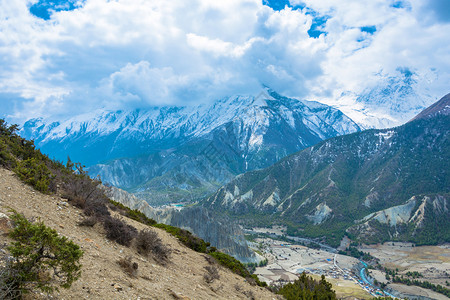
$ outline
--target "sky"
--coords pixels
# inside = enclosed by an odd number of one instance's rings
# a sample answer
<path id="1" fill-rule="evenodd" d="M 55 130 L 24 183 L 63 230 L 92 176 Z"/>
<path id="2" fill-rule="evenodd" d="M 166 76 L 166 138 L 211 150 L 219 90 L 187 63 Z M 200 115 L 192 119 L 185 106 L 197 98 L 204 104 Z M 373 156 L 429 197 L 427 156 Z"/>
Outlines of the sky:
<path id="1" fill-rule="evenodd" d="M 0 117 L 19 123 L 34 117 L 61 118 L 98 109 L 118 110 L 166 105 L 191 105 L 211 101 L 232 95 L 256 95 L 264 84 L 284 95 L 304 99 L 330 102 L 349 92 L 357 94 L 377 84 L 381 76 L 395 75 L 399 68 L 413 71 L 422 85 L 427 85 L 436 97 L 450 92 L 450 0 L 286 0 L 282 1 L 264 0 L 170 0 L 0 0 Z"/>

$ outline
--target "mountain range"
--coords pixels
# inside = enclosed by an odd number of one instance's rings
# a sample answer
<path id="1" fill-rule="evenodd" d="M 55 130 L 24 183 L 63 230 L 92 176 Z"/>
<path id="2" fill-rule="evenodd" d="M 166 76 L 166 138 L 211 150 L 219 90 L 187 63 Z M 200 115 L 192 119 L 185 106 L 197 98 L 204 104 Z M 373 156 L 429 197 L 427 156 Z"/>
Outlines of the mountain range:
<path id="1" fill-rule="evenodd" d="M 105 112 L 97 111 L 87 115 L 76 116 L 66 121 L 51 122 L 41 119 L 33 119 L 26 122 L 20 132 L 23 137 L 34 140 L 36 144 L 42 151 L 59 160 L 66 160 L 68 154 L 73 161 L 80 161 L 89 167 L 89 171 L 92 176 L 100 176 L 103 181 L 124 189 L 153 204 L 161 204 L 180 201 L 195 201 L 208 195 L 240 173 L 269 166 L 287 155 L 315 144 L 327 138 L 359 131 L 360 127 L 340 111 L 329 106 L 315 102 L 298 100 L 284 97 L 265 87 L 258 96 L 235 96 L 222 99 L 211 104 L 194 107 L 159 107 L 143 110 Z"/>
<path id="2" fill-rule="evenodd" d="M 450 242 L 450 202 L 450 93 L 406 124 L 394 128 L 379 130 L 368 130 L 329 139 L 285 158 L 268 168 L 245 173 L 237 177 L 201 204 L 219 216 L 226 216 L 238 221 L 245 226 L 269 226 L 276 224 L 287 226 L 287 234 L 325 239 L 327 243 L 337 246 L 344 235 L 363 242 L 382 242 L 388 240 L 410 241 L 421 244 Z"/>

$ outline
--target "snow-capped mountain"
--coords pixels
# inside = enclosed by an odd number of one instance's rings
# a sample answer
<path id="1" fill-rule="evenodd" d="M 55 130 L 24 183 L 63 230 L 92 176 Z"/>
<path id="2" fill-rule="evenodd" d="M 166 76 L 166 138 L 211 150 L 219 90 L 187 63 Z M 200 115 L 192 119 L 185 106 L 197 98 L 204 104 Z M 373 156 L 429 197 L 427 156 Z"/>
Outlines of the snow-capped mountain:
<path id="1" fill-rule="evenodd" d="M 381 72 L 375 75 L 376 79 L 375 84 L 366 88 L 361 93 L 347 92 L 344 93 L 332 103 L 328 103 L 339 109 L 364 128 L 387 128 L 404 124 L 424 109 L 439 99 L 438 95 L 430 90 L 431 86 L 431 82 L 437 81 L 438 76 L 434 71 L 430 71 L 425 74 L 419 74 L 407 68 L 398 68 L 393 74 L 386 74 Z"/>
<path id="2" fill-rule="evenodd" d="M 73 161 L 79 161 L 88 166 L 92 175 L 101 175 L 103 180 L 119 187 L 138 193 L 148 199 L 149 192 L 161 191 L 163 195 L 182 200 L 187 197 L 185 192 L 189 190 L 189 198 L 196 198 L 200 193 L 191 194 L 192 190 L 199 189 L 201 195 L 210 192 L 236 175 L 245 171 L 266 167 L 289 154 L 314 144 L 324 139 L 361 130 L 358 125 L 338 110 L 320 103 L 286 98 L 269 89 L 264 89 L 258 96 L 234 96 L 219 100 L 211 104 L 194 107 L 157 107 L 145 110 L 105 112 L 99 111 L 58 122 L 47 122 L 41 119 L 34 119 L 25 123 L 22 130 L 22 135 L 27 138 L 34 139 L 37 146 L 45 153 L 60 160 L 66 159 L 67 153 Z"/>

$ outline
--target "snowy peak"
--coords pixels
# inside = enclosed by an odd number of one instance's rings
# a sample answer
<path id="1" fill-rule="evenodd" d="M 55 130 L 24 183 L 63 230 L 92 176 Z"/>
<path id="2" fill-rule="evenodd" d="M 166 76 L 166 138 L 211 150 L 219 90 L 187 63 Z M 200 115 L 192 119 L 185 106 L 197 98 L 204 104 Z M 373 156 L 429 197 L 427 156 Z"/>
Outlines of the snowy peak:
<path id="1" fill-rule="evenodd" d="M 361 102 L 369 109 L 375 111 L 383 111 L 387 112 L 400 122 L 406 121 L 404 115 L 408 118 L 427 107 L 430 103 L 430 96 L 426 91 L 420 90 L 416 74 L 407 68 L 398 68 L 395 76 L 380 75 L 381 83 L 374 87 L 366 90 L 356 100 L 357 102 Z"/>
<path id="2" fill-rule="evenodd" d="M 364 128 L 387 128 L 404 124 L 437 100 L 436 93 L 432 91 L 434 83 L 440 82 L 436 71 L 430 70 L 424 73 L 420 73 L 405 67 L 399 67 L 392 73 L 388 74 L 381 72 L 375 75 L 374 81 L 376 85 L 371 86 L 358 93 L 350 92 L 343 93 L 333 104 L 349 116 Z"/>

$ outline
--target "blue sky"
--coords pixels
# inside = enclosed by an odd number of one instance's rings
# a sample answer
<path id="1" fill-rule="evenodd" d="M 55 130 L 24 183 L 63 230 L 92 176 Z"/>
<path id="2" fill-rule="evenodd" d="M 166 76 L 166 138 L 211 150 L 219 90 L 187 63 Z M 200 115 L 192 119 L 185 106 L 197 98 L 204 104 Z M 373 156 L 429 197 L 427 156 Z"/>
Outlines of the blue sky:
<path id="1" fill-rule="evenodd" d="M 444 0 L 293 0 L 287 1 L 261 0 L 232 0 L 226 1 L 204 0 L 152 0 L 86 0 L 82 1 L 0 0 L 0 116 L 19 122 L 32 117 L 62 117 L 99 108 L 122 109 L 160 105 L 187 105 L 210 101 L 232 94 L 256 94 L 263 83 L 286 95 L 296 97 L 329 102 L 350 91 L 356 93 L 376 84 L 380 74 L 394 74 L 400 68 L 407 68 L 417 74 L 419 84 L 427 85 L 437 98 L 449 92 L 450 72 L 450 1 Z"/>

